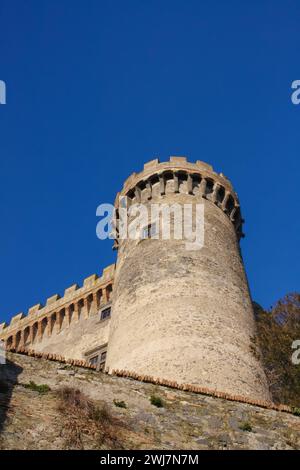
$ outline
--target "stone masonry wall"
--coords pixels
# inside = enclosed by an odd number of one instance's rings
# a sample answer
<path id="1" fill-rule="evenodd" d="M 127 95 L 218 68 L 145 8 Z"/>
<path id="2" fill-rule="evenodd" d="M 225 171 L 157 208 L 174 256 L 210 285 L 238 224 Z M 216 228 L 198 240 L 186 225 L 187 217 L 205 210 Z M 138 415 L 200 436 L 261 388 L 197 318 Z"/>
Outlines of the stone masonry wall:
<path id="1" fill-rule="evenodd" d="M 51 352 L 75 359 L 83 359 L 85 351 L 101 345 L 107 343 L 110 319 L 100 321 L 100 311 L 111 304 L 115 266 L 112 265 L 104 269 L 101 278 L 94 274 L 85 279 L 83 284 L 80 288 L 75 284 L 65 290 L 64 296 L 54 295 L 48 298 L 45 306 L 38 304 L 30 308 L 27 316 L 21 313 L 13 317 L 9 325 L 2 323 L 0 327 L 0 340 L 4 340 L 6 345 L 13 348 L 24 347 L 33 349 L 37 351 Z"/>
<path id="2" fill-rule="evenodd" d="M 261 366 L 251 352 L 251 338 L 255 333 L 254 315 L 238 242 L 241 232 L 242 221 L 238 199 L 229 182 L 206 165 L 192 164 L 181 158 L 171 158 L 170 162 L 145 165 L 145 171 L 128 179 L 120 196 L 127 196 L 129 204 L 141 202 L 150 208 L 153 203 L 178 204 L 204 204 L 204 224 L 205 234 L 204 247 L 199 250 L 187 251 L 184 240 L 151 240 L 118 240 L 118 258 L 115 277 L 112 321 L 110 331 L 107 360 L 107 369 L 126 369 L 141 374 L 147 374 L 172 380 L 182 383 L 189 383 L 229 393 L 269 400 L 269 393 L 265 375 Z"/>
<path id="3" fill-rule="evenodd" d="M 116 420 L 112 431 L 118 440 L 118 449 L 197 449 L 252 449 L 300 449 L 300 418 L 287 413 L 265 409 L 255 406 L 173 389 L 129 379 L 111 376 L 98 372 L 47 360 L 9 353 L 6 367 L 0 365 L 0 449 L 63 449 L 73 448 L 68 441 L 68 416 L 64 416 L 59 410 L 58 390 L 65 386 L 79 389 L 99 406 L 105 406 L 109 413 Z M 82 448 L 87 449 L 111 448 L 105 444 L 101 446 L 87 425 L 80 435 Z M 24 386 L 31 381 L 38 385 L 47 384 L 52 389 L 47 393 L 41 394 Z M 164 404 L 163 408 L 157 408 L 149 402 L 152 395 L 162 398 Z M 127 408 L 118 408 L 113 401 L 125 401 Z M 3 383 L 9 388 L 4 390 Z"/>

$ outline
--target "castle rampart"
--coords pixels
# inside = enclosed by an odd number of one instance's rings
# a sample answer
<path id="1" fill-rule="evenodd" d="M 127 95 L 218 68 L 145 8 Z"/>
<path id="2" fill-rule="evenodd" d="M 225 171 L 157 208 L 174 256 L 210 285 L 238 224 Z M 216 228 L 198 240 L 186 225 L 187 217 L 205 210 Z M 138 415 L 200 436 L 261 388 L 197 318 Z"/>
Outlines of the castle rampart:
<path id="1" fill-rule="evenodd" d="M 115 264 L 104 269 L 101 278 L 94 274 L 85 279 L 81 288 L 74 284 L 65 290 L 63 298 L 56 294 L 47 299 L 45 307 L 38 303 L 30 308 L 27 315 L 20 313 L 12 318 L 9 325 L 2 323 L 0 326 L 0 340 L 4 340 L 7 347 L 20 348 L 33 348 L 37 351 L 44 350 L 51 352 L 53 349 L 52 342 L 55 347 L 55 352 L 64 354 L 69 357 L 70 345 L 64 343 L 64 338 L 56 336 L 67 329 L 74 330 L 71 335 L 70 343 L 76 334 L 75 330 L 91 322 L 90 329 L 92 329 L 94 321 L 92 317 L 102 308 L 111 304 Z M 74 358 L 82 358 L 82 353 L 79 349 L 75 353 Z M 107 342 L 108 334 L 107 321 L 106 323 L 106 334 L 103 343 Z M 88 348 L 89 344 L 81 347 L 82 351 Z"/>

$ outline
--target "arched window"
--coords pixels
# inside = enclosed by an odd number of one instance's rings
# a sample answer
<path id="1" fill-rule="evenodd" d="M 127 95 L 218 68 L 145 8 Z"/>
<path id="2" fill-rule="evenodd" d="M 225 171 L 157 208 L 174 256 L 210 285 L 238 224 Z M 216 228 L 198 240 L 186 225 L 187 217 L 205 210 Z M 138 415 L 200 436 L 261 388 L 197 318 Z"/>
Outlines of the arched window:
<path id="1" fill-rule="evenodd" d="M 74 312 L 75 309 L 74 304 L 71 304 L 69 307 L 69 320 L 70 324 L 73 318 Z"/>
<path id="2" fill-rule="evenodd" d="M 21 331 L 18 331 L 16 335 L 16 347 L 17 349 L 20 345 L 21 341 Z"/>
<path id="3" fill-rule="evenodd" d="M 107 301 L 110 301 L 111 300 L 112 290 L 112 284 L 110 284 L 106 287 L 107 297 Z"/>
<path id="4" fill-rule="evenodd" d="M 56 312 L 51 315 L 50 326 L 50 333 L 52 334 L 54 330 L 56 322 L 57 315 Z"/>
<path id="5" fill-rule="evenodd" d="M 222 203 L 225 196 L 225 188 L 223 186 L 219 186 L 219 189 L 217 195 L 217 200 L 220 204 Z"/>
<path id="6" fill-rule="evenodd" d="M 99 289 L 96 294 L 97 306 L 98 309 L 101 303 L 102 291 L 102 290 L 103 289 Z"/>
<path id="7" fill-rule="evenodd" d="M 36 321 L 32 326 L 32 336 L 33 342 L 32 340 L 33 344 L 36 340 L 38 331 L 38 324 Z"/>
<path id="8" fill-rule="evenodd" d="M 91 294 L 89 294 L 87 298 L 87 312 L 89 316 L 90 314 L 92 309 L 93 301 L 93 295 Z"/>
<path id="9" fill-rule="evenodd" d="M 83 299 L 80 299 L 78 302 L 78 319 L 80 319 L 82 315 L 84 306 L 84 302 Z"/>
<path id="10" fill-rule="evenodd" d="M 228 212 L 229 216 L 234 207 L 234 200 L 232 196 L 230 195 L 229 195 L 226 205 L 226 211 Z"/>
<path id="11" fill-rule="evenodd" d="M 64 307 L 61 311 L 60 309 L 59 316 L 59 329 L 61 329 L 63 325 L 65 319 L 66 313 L 65 314 L 65 309 Z"/>
<path id="12" fill-rule="evenodd" d="M 41 335 L 43 338 L 46 329 L 47 327 L 47 319 L 45 316 L 41 322 Z"/>
<path id="13" fill-rule="evenodd" d="M 206 187 L 205 194 L 208 195 L 212 193 L 213 192 L 214 182 L 212 179 L 208 178 L 206 178 Z"/>
<path id="14" fill-rule="evenodd" d="M 24 333 L 24 345 L 26 345 L 30 340 L 30 328 L 29 326 L 25 328 Z"/>

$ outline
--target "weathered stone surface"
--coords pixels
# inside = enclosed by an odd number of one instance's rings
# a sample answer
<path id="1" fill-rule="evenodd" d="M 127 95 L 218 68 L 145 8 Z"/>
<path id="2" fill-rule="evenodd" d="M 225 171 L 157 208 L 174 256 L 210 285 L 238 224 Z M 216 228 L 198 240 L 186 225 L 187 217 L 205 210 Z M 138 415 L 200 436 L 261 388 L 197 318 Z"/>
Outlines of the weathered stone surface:
<path id="1" fill-rule="evenodd" d="M 63 298 L 56 294 L 47 299 L 45 308 L 40 303 L 30 308 L 27 316 L 20 314 L 12 318 L 9 327 L 4 322 L 0 326 L 0 340 L 4 340 L 7 346 L 30 348 L 39 351 L 60 354 L 72 359 L 84 359 L 86 351 L 107 343 L 110 317 L 104 321 L 100 321 L 100 311 L 109 303 L 112 292 L 112 288 L 115 266 L 111 265 L 104 269 L 101 278 L 94 274 L 85 279 L 81 288 L 74 284 L 66 289 Z"/>
<path id="2" fill-rule="evenodd" d="M 69 326 L 63 324 L 61 329 L 58 333 L 54 331 L 50 337 L 45 336 L 41 342 L 36 342 L 33 347 L 37 351 L 61 354 L 68 358 L 77 359 L 84 359 L 83 353 L 89 349 L 91 349 L 108 342 L 109 323 L 109 319 L 105 321 L 100 321 L 100 316 L 96 312 L 87 318 L 82 317 L 77 321 L 73 321 L 70 326 Z"/>
<path id="3" fill-rule="evenodd" d="M 9 353 L 7 366 L 0 366 L 0 383 L 11 384 L 12 392 L 0 393 L 0 437 L 1 449 L 58 449 L 67 448 L 64 436 L 65 421 L 58 409 L 58 402 L 56 391 L 65 385 L 81 389 L 90 398 L 101 405 L 106 404 L 109 411 L 118 421 L 117 430 L 121 448 L 130 449 L 300 449 L 300 418 L 286 413 L 267 410 L 253 406 L 166 388 L 122 378 L 112 377 L 102 373 L 66 366 L 66 369 L 76 375 L 61 375 L 62 367 L 60 363 Z M 31 381 L 39 385 L 48 384 L 52 390 L 44 395 L 23 387 Z M 84 449 L 101 448 L 86 429 L 82 437 Z M 151 404 L 149 398 L 154 394 L 162 398 L 165 404 L 164 408 L 157 408 Z M 117 408 L 114 404 L 114 400 L 125 401 L 127 409 Z M 251 426 L 252 431 L 244 431 L 240 428 L 247 423 Z"/>
<path id="4" fill-rule="evenodd" d="M 211 167 L 187 162 L 185 158 L 173 158 L 168 162 L 153 162 L 140 173 L 127 180 L 120 196 L 126 196 L 132 199 L 132 203 L 142 202 L 148 209 L 150 215 L 153 204 L 180 205 L 204 205 L 204 245 L 202 249 L 186 250 L 186 240 L 175 240 L 171 233 L 171 239 L 162 239 L 160 228 L 160 239 L 133 240 L 129 239 L 119 240 L 118 255 L 114 284 L 114 294 L 106 364 L 108 370 L 123 369 L 185 383 L 196 384 L 208 388 L 265 400 L 270 398 L 264 370 L 251 351 L 251 337 L 255 335 L 255 321 L 246 277 L 238 243 L 240 231 L 231 211 L 239 211 L 239 202 L 229 182 L 215 173 Z M 231 200 L 232 206 L 224 202 L 227 195 Z M 222 198 L 218 199 L 218 191 L 223 187 Z"/>
<path id="5" fill-rule="evenodd" d="M 130 203 L 143 202 L 149 209 L 153 203 L 204 205 L 205 247 L 191 252 L 186 249 L 186 240 L 169 239 L 149 240 L 115 240 L 119 251 L 116 273 L 114 264 L 105 268 L 100 278 L 95 274 L 86 278 L 80 288 L 75 284 L 67 288 L 62 299 L 56 294 L 48 299 L 45 306 L 38 304 L 30 308 L 28 316 L 18 315 L 13 318 L 9 326 L 0 325 L 0 337 L 13 351 L 22 348 L 62 355 L 67 358 L 84 359 L 88 356 L 91 361 L 97 361 L 103 367 L 108 346 L 106 366 L 109 370 L 122 369 L 184 383 L 194 384 L 211 389 L 255 399 L 270 400 L 265 374 L 251 349 L 251 338 L 255 333 L 255 324 L 249 290 L 238 243 L 242 235 L 242 222 L 239 200 L 230 183 L 222 174 L 216 173 L 210 165 L 200 161 L 193 163 L 187 161 L 186 157 L 172 157 L 165 163 L 156 159 L 145 164 L 143 171 L 131 175 L 125 182 L 120 195 Z M 101 309 L 109 305 L 112 299 L 112 320 L 100 321 Z"/>

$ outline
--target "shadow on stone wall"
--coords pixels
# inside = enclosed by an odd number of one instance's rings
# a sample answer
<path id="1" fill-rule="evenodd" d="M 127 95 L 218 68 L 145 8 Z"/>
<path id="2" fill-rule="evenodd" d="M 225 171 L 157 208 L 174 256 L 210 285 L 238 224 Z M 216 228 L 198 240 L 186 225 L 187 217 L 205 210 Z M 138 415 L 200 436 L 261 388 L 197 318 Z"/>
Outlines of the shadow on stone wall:
<path id="1" fill-rule="evenodd" d="M 18 365 L 7 359 L 5 364 L 0 364 L 0 435 L 2 433 L 9 408 L 12 395 L 14 387 L 18 382 L 18 375 L 22 372 L 23 368 Z"/>

